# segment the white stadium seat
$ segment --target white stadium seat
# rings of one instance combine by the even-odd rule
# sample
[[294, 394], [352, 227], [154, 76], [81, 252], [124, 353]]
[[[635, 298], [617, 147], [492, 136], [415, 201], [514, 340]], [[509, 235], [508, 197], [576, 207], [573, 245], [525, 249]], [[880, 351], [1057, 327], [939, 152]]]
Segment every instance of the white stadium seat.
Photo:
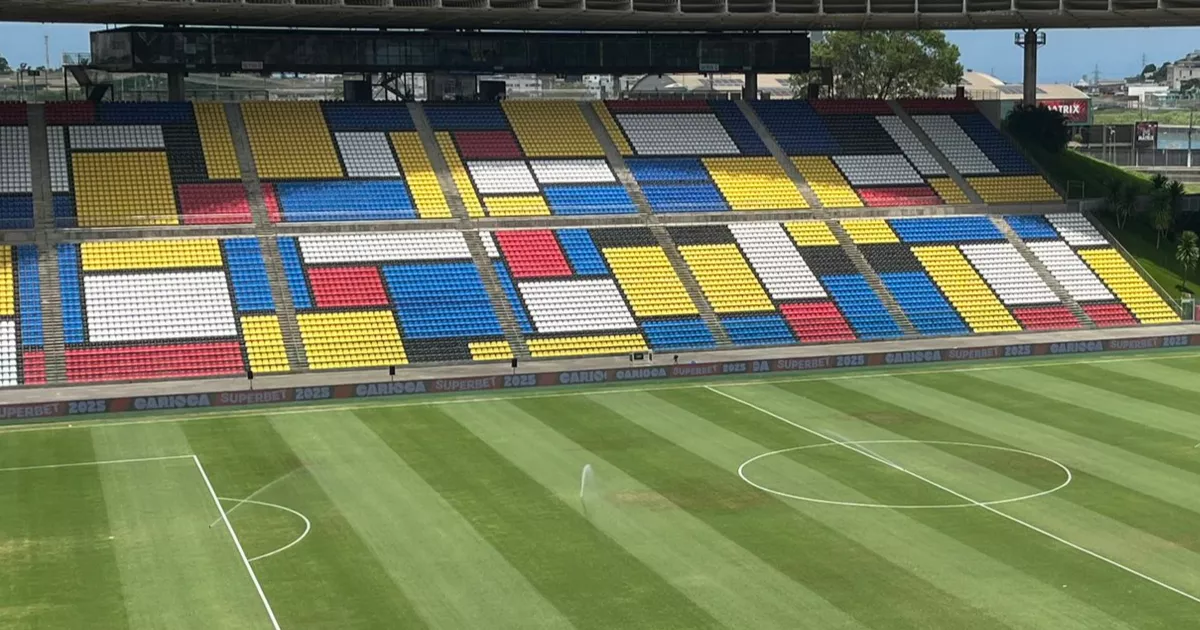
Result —
[[468, 169], [479, 193], [485, 194], [538, 193], [540, 189], [525, 161], [471, 161], [467, 163]]
[[846, 176], [852, 186], [872, 186], [921, 185], [926, 183], [903, 155], [849, 155], [847, 156], [834, 156], [833, 159]]
[[160, 149], [165, 148], [162, 127], [155, 125], [97, 125], [93, 126], [73, 126], [68, 129], [72, 150], [85, 150]]
[[593, 280], [541, 281], [521, 282], [517, 284], [538, 333], [551, 333], [618, 330], [635, 330], [637, 325], [621, 293], [612, 279]]
[[911, 130], [897, 116], [889, 116], [881, 115], [876, 117], [880, 124], [922, 175], [944, 175], [945, 171], [942, 167]]
[[638, 155], [738, 155], [739, 150], [714, 114], [705, 113], [683, 114], [619, 114], [617, 118]]
[[751, 265], [765, 285], [772, 298], [777, 300], [815, 298], [826, 298], [826, 293], [819, 282], [797, 250], [790, 237], [779, 223], [730, 223], [729, 228]]
[[226, 274], [219, 271], [115, 275], [86, 275], [84, 281], [89, 341], [97, 343], [223, 337], [237, 336], [237, 332]]
[[999, 170], [950, 115], [919, 115], [912, 117], [955, 168], [964, 175], [999, 174]]
[[471, 255], [463, 234], [457, 231], [442, 230], [438, 231], [407, 231], [394, 233], [302, 236], [298, 238], [304, 261], [309, 264], [448, 259], [469, 259]]
[[1052, 304], [1060, 303], [1059, 299], [1011, 243], [987, 243], [983, 244], [967, 244], [959, 247], [1005, 305]]
[[348, 177], [400, 177], [401, 173], [398, 167], [387, 136], [381, 132], [340, 132], [335, 134], [339, 151]]
[[1062, 287], [1077, 301], [1098, 301], [1113, 300], [1114, 296], [1110, 292], [1091, 270], [1065, 242], [1056, 240], [1027, 242], [1028, 247]]

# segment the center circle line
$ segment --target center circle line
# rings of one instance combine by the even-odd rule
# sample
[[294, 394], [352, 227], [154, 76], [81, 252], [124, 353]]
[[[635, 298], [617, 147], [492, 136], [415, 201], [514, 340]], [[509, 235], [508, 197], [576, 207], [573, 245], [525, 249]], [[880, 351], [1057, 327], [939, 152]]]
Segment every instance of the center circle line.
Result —
[[[835, 441], [780, 449], [760, 454], [745, 461], [737, 469], [738, 475], [743, 481], [760, 490], [778, 496], [812, 503], [850, 507], [879, 508], [903, 510], [910, 509], [942, 509], [993, 506], [1035, 499], [1059, 491], [1073, 481], [1072, 471], [1063, 464], [1049, 457], [1020, 449], [1001, 446], [952, 441], [929, 440], [889, 439], [881, 440]], [[792, 494], [774, 489], [756, 482], [748, 477], [745, 471], [746, 467], [758, 460], [772, 456], [796, 451], [835, 446], [874, 445], [879, 444], [918, 444], [971, 447], [1016, 453], [1042, 460], [1055, 465], [1065, 473], [1065, 480], [1057, 486], [1046, 490], [1016, 497], [986, 501], [926, 505], [916, 504], [894, 504], [872, 503], [831, 500]]]

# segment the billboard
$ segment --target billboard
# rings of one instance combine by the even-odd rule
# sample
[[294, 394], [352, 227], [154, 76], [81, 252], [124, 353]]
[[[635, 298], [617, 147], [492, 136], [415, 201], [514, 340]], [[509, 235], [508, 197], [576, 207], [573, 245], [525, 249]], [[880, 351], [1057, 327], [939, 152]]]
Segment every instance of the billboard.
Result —
[[1074, 124], [1087, 124], [1091, 122], [1090, 111], [1090, 101], [1086, 99], [1070, 99], [1066, 100], [1040, 100], [1039, 104], [1043, 105], [1049, 109], [1057, 111], [1066, 116], [1069, 123]]
[[1136, 123], [1135, 130], [1135, 142], [1138, 147], [1156, 147], [1158, 139], [1158, 122], [1144, 121]]

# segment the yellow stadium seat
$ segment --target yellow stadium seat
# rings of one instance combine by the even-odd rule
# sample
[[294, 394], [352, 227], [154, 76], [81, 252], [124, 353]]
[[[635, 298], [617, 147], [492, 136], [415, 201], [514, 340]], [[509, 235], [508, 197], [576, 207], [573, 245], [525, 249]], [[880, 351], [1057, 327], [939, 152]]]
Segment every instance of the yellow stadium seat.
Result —
[[785, 227], [791, 235], [795, 243], [800, 246], [822, 246], [839, 245], [838, 240], [824, 221], [811, 220], [809, 221], [793, 221], [785, 223]]
[[775, 307], [736, 245], [732, 244], [714, 245], [688, 245], [677, 247], [715, 312], [722, 313], [772, 311]]
[[242, 103], [241, 108], [259, 176], [265, 179], [327, 179], [344, 177], [343, 170], [319, 103], [312, 101], [284, 102], [251, 101]]
[[928, 181], [933, 189], [946, 204], [961, 205], [969, 204], [970, 200], [960, 187], [949, 177], [931, 177]]
[[809, 207], [800, 192], [777, 161], [771, 157], [739, 157], [735, 158], [704, 158], [703, 161], [711, 177], [733, 210], [778, 210], [801, 209]]
[[424, 219], [433, 218], [452, 218], [451, 212], [433, 167], [416, 132], [393, 132], [390, 137], [398, 156], [410, 191], [416, 205], [419, 216]]
[[1108, 287], [1129, 309], [1143, 324], [1179, 322], [1179, 316], [1145, 280], [1129, 264], [1119, 252], [1112, 248], [1078, 249], [1080, 256]]
[[512, 128], [523, 150], [527, 157], [604, 157], [603, 150], [583, 115], [580, 103], [575, 101], [529, 100], [504, 100], [502, 106]]
[[485, 216], [483, 207], [477, 195], [472, 181], [458, 154], [451, 135], [447, 132], [438, 132], [436, 136], [438, 144], [459, 194], [470, 218], [481, 218]]
[[921, 246], [912, 248], [912, 252], [921, 262], [930, 276], [974, 333], [984, 333], [1020, 331], [1021, 327], [967, 260], [955, 246]]
[[568, 356], [612, 354], [623, 354], [648, 350], [645, 340], [640, 334], [622, 334], [618, 335], [599, 335], [528, 339], [527, 344], [532, 358], [544, 358]]
[[81, 244], [82, 264], [84, 271], [107, 271], [176, 268], [220, 268], [224, 266], [220, 245], [217, 239], [174, 239], [170, 240], [106, 241], [86, 241]]
[[543, 197], [539, 195], [519, 195], [517, 196], [492, 196], [483, 198], [484, 205], [487, 209], [488, 216], [495, 217], [534, 216], [547, 216], [551, 214], [550, 210]]
[[859, 219], [843, 219], [839, 222], [853, 242], [858, 244], [896, 243], [900, 241], [884, 219], [873, 219], [861, 218]]
[[261, 316], [245, 316], [241, 318], [242, 332], [251, 369], [257, 373], [266, 373], [287, 372], [290, 367], [278, 318], [275, 314]]
[[603, 254], [635, 313], [639, 317], [644, 317], [697, 314], [698, 311], [660, 246], [605, 248]]
[[15, 299], [12, 254], [12, 247], [7, 245], [0, 245], [0, 316], [13, 316], [15, 312]]
[[72, 153], [71, 160], [73, 168], [78, 222], [80, 227], [109, 227], [177, 225], [179, 221], [171, 176], [165, 151], [138, 151], [134, 152], [104, 152]]
[[622, 156], [629, 156], [633, 155], [633, 151], [627, 139], [624, 135], [616, 121], [602, 101], [595, 101], [590, 104], [603, 125], [615, 147]]
[[209, 179], [240, 179], [240, 170], [223, 104], [211, 102], [196, 102], [193, 106]]
[[514, 356], [511, 347], [507, 341], [482, 341], [468, 343], [473, 360], [480, 361], [511, 360]]
[[298, 314], [297, 318], [310, 369], [328, 369], [378, 367], [408, 364], [393, 313], [389, 311], [361, 311], [359, 312], [313, 313]]
[[791, 160], [821, 203], [823, 207], [838, 208], [863, 207], [863, 203], [833, 162], [827, 156], [804, 156], [800, 157], [792, 157]]
[[1061, 196], [1039, 175], [1027, 176], [982, 176], [966, 178], [967, 182], [979, 195], [986, 204], [1015, 203], [1050, 202], [1062, 201]]

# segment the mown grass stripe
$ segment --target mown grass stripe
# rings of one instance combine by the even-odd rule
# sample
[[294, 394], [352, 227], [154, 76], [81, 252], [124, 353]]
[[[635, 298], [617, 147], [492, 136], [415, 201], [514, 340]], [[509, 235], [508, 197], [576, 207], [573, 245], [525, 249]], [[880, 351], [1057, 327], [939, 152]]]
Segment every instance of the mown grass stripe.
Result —
[[273, 426], [306, 466], [343, 515], [431, 628], [544, 628], [565, 629], [573, 626], [426, 482], [377, 435], [350, 412], [336, 412], [272, 419]]
[[[1044, 528], [1077, 544], [1191, 594], [1200, 593], [1200, 581], [1193, 571], [1200, 558], [1163, 540], [1048, 496], [1040, 501], [1015, 503], [1003, 507], [1005, 512]], [[1081, 578], [1097, 585], [1087, 593], [1098, 592], [1095, 604], [1123, 619], [1160, 623], [1167, 627], [1194, 613], [1194, 603], [1154, 584], [1120, 572], [1083, 554], [1039, 536], [1038, 540], [1022, 541], [1021, 545], [1046, 545], [1042, 553], [1025, 556], [1016, 545], [1004, 545], [1008, 557], [1030, 571], [1047, 571], [1046, 554], [1054, 554], [1053, 576], [1069, 569], [1077, 582]], [[1021, 446], [1060, 459], [1069, 448], [1060, 451], [1058, 441], [1050, 438], [1035, 426], [1017, 431], [1021, 442], [1014, 442], [998, 435], [1023, 422], [1020, 418], [900, 379], [888, 379], [875, 383], [871, 389], [846, 386], [855, 393], [870, 396], [951, 425]], [[974, 537], [987, 533], [982, 528], [963, 529], [963, 535]], [[1023, 444], [1026, 440], [1039, 445]]]
[[1087, 409], [1011, 386], [993, 383], [982, 386], [973, 376], [956, 374], [939, 374], [904, 377], [912, 382], [937, 389], [974, 402], [1037, 422], [1047, 428], [1053, 428], [1151, 460], [1155, 460], [1184, 471], [1200, 474], [1200, 459], [1190, 443], [1181, 442], [1178, 435], [1113, 416]]
[[[1195, 552], [1200, 552], [1200, 541], [1195, 538], [1194, 524], [1197, 514], [1082, 471], [1075, 470], [1070, 484], [1043, 501], [1067, 501], [1077, 506], [1129, 526], [1139, 533], [1143, 532]], [[811, 384], [793, 392], [817, 403], [837, 407], [840, 412], [911, 439], [955, 441], [1003, 445], [989, 437], [869, 396], [846, 397], [844, 388], [831, 384]], [[1052, 470], [1048, 476], [1044, 468], [1028, 465], [1036, 461], [1018, 457], [1006, 459], [1001, 452], [976, 449], [963, 451], [961, 455], [998, 474], [1007, 476], [1033, 488], [1054, 487], [1062, 471]], [[944, 391], [958, 394], [960, 390], [952, 388]], [[926, 379], [913, 377], [916, 383]], [[1057, 504], [1054, 509], [1068, 509]]]
[[577, 628], [715, 628], [718, 623], [617, 544], [590, 525], [582, 515], [574, 511], [439, 408], [427, 408], [410, 411], [401, 422], [378, 412], [359, 412], [360, 419], [390, 447]]
[[[98, 470], [94, 467], [79, 468], [0, 472], [0, 582], [0, 627], [13, 630], [86, 627], [127, 628], [122, 589]], [[11, 440], [0, 440], [0, 461], [24, 466], [96, 460], [90, 434], [78, 431], [51, 441], [30, 433]]]
[[1193, 398], [1200, 393], [1200, 364], [1192, 362], [1187, 363], [1181, 362], [1175, 365], [1158, 362], [1142, 362], [1131, 368], [1124, 364], [1098, 364], [1110, 373], [1122, 376], [1131, 376], [1137, 378], [1167, 385], [1187, 392], [1189, 398]]
[[1087, 366], [1079, 366], [1070, 372], [1047, 369], [1033, 370], [1039, 377], [1038, 389], [1026, 388], [1046, 396], [1053, 388], [1055, 398], [1092, 411], [1096, 411], [1176, 434], [1181, 441], [1193, 445], [1200, 440], [1200, 415], [1193, 413], [1200, 398], [1184, 390], [1139, 378], [1127, 378]]
[[[1012, 565], [1005, 556], [1012, 539], [1028, 531], [976, 508], [898, 511], [857, 508], [811, 506], [797, 501], [797, 508], [831, 523], [844, 532], [855, 532], [864, 543], [876, 547], [938, 586], [989, 611], [994, 616], [1020, 627], [1072, 628], [1076, 629], [1130, 627], [1090, 603], [1081, 601], [1061, 589], [1062, 582], [1052, 582]], [[738, 437], [721, 440], [749, 439], [762, 444], [764, 449], [785, 447], [801, 430], [741, 404], [745, 411], [727, 410], [715, 394], [684, 399], [659, 392], [655, 395], [689, 408], [700, 418], [719, 426]], [[849, 439], [891, 439], [904, 437], [866, 425], [833, 409], [769, 385], [738, 391], [757, 405], [802, 424], [824, 431], [835, 425]], [[846, 488], [831, 498], [878, 503], [916, 503], [913, 497], [866, 488], [862, 497]], [[912, 463], [907, 455], [918, 453], [923, 446], [888, 451], [876, 445], [883, 454], [896, 456], [905, 467]], [[996, 543], [989, 545], [987, 536], [976, 540], [962, 534], [977, 526], [994, 535]], [[825, 462], [807, 461], [808, 452], [793, 460], [796, 465], [825, 466]], [[784, 484], [794, 469], [780, 469], [779, 482]], [[875, 465], [867, 457], [860, 457], [859, 466]], [[900, 542], [893, 540], [879, 536], [879, 531], [887, 531]], [[852, 475], [852, 471], [828, 471], [837, 476]], [[961, 580], [962, 575], [974, 575], [978, 580]]]
[[[286, 552], [253, 564], [282, 627], [375, 628], [388, 627], [423, 628], [425, 624], [402, 591], [394, 584], [382, 565], [267, 419], [257, 416], [230, 423], [208, 421], [182, 424], [192, 450], [201, 457], [215, 487], [224, 496], [241, 499], [255, 493], [256, 499], [297, 509], [311, 520], [313, 528], [301, 544]], [[304, 524], [288, 513], [261, 506], [241, 505], [229, 515], [249, 556], [256, 556], [284, 546], [298, 536]]]
[[[650, 409], [645, 404], [654, 399], [644, 392], [622, 397], [601, 396], [570, 400], [517, 401], [516, 405], [579, 445], [607, 460], [742, 547], [866, 625], [881, 629], [955, 627], [1002, 628], [1007, 626], [976, 609], [972, 605], [947, 594], [826, 525], [805, 516], [780, 501], [745, 484], [733, 473], [738, 463], [763, 449], [755, 445], [729, 444], [710, 434], [703, 441], [723, 450], [740, 447], [743, 453], [723, 466], [688, 450], [682, 439], [701, 439], [702, 434], [686, 413], [672, 412], [664, 405]], [[679, 439], [667, 439], [638, 424], [651, 421], [688, 423], [697, 433], [679, 435]]]
[[[96, 467], [104, 489], [104, 497], [123, 589], [126, 610], [130, 628], [270, 628], [270, 621], [226, 527], [208, 527], [220, 514], [193, 460], [187, 458], [101, 466]], [[188, 454], [189, 445], [179, 425], [157, 425], [141, 427], [98, 427], [91, 430], [97, 459], [108, 460]]]
[[[859, 630], [863, 627], [837, 608], [739, 546], [604, 459], [574, 443], [509, 402], [445, 407], [458, 422], [551, 492], [564, 505], [587, 518], [587, 523], [615, 541], [728, 628], [791, 628], [810, 627], [834, 630]], [[584, 500], [580, 501], [580, 472], [586, 464], [595, 470]]]

